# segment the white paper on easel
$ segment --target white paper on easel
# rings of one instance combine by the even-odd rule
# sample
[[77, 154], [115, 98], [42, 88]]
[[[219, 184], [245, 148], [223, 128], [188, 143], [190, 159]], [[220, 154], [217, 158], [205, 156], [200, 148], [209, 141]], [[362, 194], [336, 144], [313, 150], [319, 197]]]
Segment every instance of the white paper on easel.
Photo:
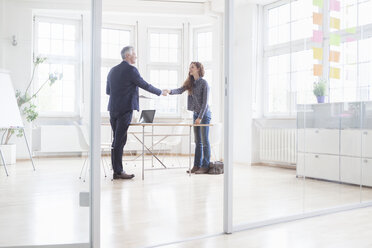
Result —
[[14, 90], [9, 74], [5, 72], [0, 71], [0, 128], [21, 128], [24, 126], [17, 103]]

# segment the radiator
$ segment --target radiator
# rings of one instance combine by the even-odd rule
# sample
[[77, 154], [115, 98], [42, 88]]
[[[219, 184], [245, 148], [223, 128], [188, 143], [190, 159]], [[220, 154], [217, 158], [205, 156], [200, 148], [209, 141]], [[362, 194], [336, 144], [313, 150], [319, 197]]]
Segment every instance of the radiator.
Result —
[[87, 148], [82, 147], [82, 135], [80, 135], [77, 127], [73, 125], [43, 125], [38, 127], [33, 130], [32, 141], [32, 145], [33, 151], [42, 152], [56, 153], [65, 152], [81, 152]]
[[270, 162], [296, 164], [296, 129], [271, 128], [261, 128], [259, 132], [260, 136], [260, 158], [261, 162]]

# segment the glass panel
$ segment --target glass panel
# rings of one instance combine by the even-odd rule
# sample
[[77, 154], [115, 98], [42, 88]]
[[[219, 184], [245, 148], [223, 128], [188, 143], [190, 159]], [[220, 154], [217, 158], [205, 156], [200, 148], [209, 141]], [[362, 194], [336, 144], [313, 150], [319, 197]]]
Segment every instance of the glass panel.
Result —
[[[0, 247], [90, 247], [90, 209], [89, 205], [90, 187], [89, 135], [90, 109], [90, 76], [91, 60], [91, 49], [81, 49], [91, 47], [91, 16], [89, 3], [80, 1], [71, 2], [70, 9], [58, 10], [54, 2], [30, 2], [22, 5], [17, 1], [12, 1], [0, 5], [1, 18], [10, 23], [19, 23], [11, 27], [12, 33], [18, 35], [23, 42], [12, 49], [4, 49], [5, 43], [0, 45], [0, 68], [5, 68], [9, 71], [11, 82], [17, 93], [20, 112], [24, 126], [24, 136], [17, 137], [18, 131], [8, 140], [16, 150], [6, 152], [8, 173], [7, 177], [0, 157]], [[5, 139], [0, 139], [0, 150], [4, 152], [2, 144]], [[7, 131], [0, 129], [0, 137]], [[15, 96], [15, 92], [10, 92], [9, 96]], [[83, 174], [79, 175], [84, 164]], [[1, 119], [10, 117], [2, 115]], [[85, 39], [79, 36], [84, 33]], [[0, 75], [5, 72], [0, 69]], [[1, 85], [0, 95], [3, 89]]]
[[179, 42], [179, 35], [172, 33], [158, 33], [151, 31], [150, 36], [150, 60], [151, 62], [174, 63], [178, 63], [180, 59], [179, 58], [179, 49], [180, 51]]
[[[354, 39], [343, 37], [339, 38], [340, 42], [331, 37], [338, 36], [339, 25], [328, 23], [331, 33], [329, 39], [313, 44], [314, 82], [313, 93], [317, 95], [317, 103], [313, 104], [302, 105], [297, 114], [298, 122], [301, 135], [298, 142], [302, 145], [300, 153], [302, 162], [298, 166], [304, 179], [304, 212], [328, 209], [340, 206], [355, 204], [360, 202], [361, 168], [361, 133], [362, 113], [361, 92], [358, 85], [358, 42]], [[330, 17], [341, 21], [341, 28], [355, 27], [356, 23], [355, 6], [356, 1], [341, 1], [341, 11], [334, 8], [329, 10]], [[321, 69], [316, 68], [321, 65]]]
[[50, 25], [51, 27], [50, 23], [48, 23], [40, 22], [38, 26], [38, 36], [39, 38], [43, 38], [50, 39]]
[[[38, 85], [39, 92], [40, 96], [38, 100], [42, 102], [39, 107], [39, 112], [50, 113], [55, 113], [62, 112], [71, 113], [75, 112], [75, 100], [70, 98], [75, 96], [76, 86], [77, 82], [76, 73], [76, 65], [62, 64], [47, 64], [40, 66], [40, 72], [37, 77]], [[57, 79], [52, 85], [46, 80], [50, 77]], [[69, 102], [69, 106], [73, 106], [68, 108], [63, 107], [63, 102]], [[56, 100], [55, 97], [58, 97], [59, 101]], [[53, 102], [49, 102], [52, 98]], [[66, 99], [63, 98], [66, 96]]]
[[40, 39], [42, 38], [38, 39], [38, 50], [39, 54], [49, 54], [50, 52], [50, 40], [48, 39]]
[[210, 92], [208, 102], [209, 106], [212, 106], [213, 100], [212, 86], [213, 84], [213, 70], [211, 69], [205, 69], [205, 73], [204, 78], [207, 82], [210, 88]]
[[62, 40], [63, 38], [63, 26], [62, 24], [52, 23], [51, 26], [51, 38], [57, 40]]
[[[177, 71], [173, 70], [160, 70], [150, 69], [150, 82], [156, 87], [162, 89], [173, 89], [178, 88], [179, 83], [178, 80], [178, 75]], [[152, 106], [156, 109], [158, 113], [168, 114], [173, 113], [177, 113], [178, 109], [178, 102], [176, 97], [167, 97], [165, 98], [153, 99]]]
[[287, 95], [288, 97], [290, 87], [289, 83], [290, 59], [289, 61], [290, 56], [288, 54], [286, 55], [274, 56], [270, 57], [268, 61], [269, 67], [268, 66], [269, 74], [269, 103], [268, 108], [269, 112], [274, 113], [289, 113], [289, 108]]
[[71, 25], [64, 25], [64, 40], [69, 40], [73, 41], [76, 40], [76, 30], [75, 26]]
[[109, 71], [111, 68], [102, 66], [101, 69], [101, 111], [102, 113], [106, 113], [107, 112], [109, 97], [106, 93], [107, 80], [107, 76]]
[[73, 41], [65, 41], [64, 44], [64, 55], [70, 56], [74, 56], [75, 54], [75, 42]]
[[268, 11], [268, 26], [270, 27], [277, 26], [278, 24], [278, 8], [273, 8]]
[[197, 61], [204, 62], [208, 62], [212, 61], [212, 49], [213, 45], [212, 40], [212, 32], [201, 32], [197, 34], [197, 41], [196, 48], [197, 52], [196, 57]]
[[108, 59], [112, 59], [117, 60], [117, 63], [120, 63], [121, 59], [121, 54], [120, 56], [121, 49], [125, 47], [126, 46], [130, 45], [130, 31], [117, 29], [109, 29], [103, 28], [102, 31], [102, 48], [101, 52], [103, 60]]

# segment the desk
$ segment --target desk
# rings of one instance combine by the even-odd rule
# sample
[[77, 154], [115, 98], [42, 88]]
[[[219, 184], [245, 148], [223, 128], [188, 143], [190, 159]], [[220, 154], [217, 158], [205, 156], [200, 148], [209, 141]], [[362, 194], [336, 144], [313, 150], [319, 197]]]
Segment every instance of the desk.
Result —
[[[132, 123], [131, 126], [142, 126], [142, 142], [138, 137], [134, 136], [136, 137], [138, 141], [142, 143], [142, 180], [144, 180], [144, 156], [145, 148], [150, 152], [152, 156], [156, 158], [162, 165], [162, 166], [166, 168], [164, 164], [157, 157], [151, 150], [151, 149], [146, 146], [145, 145], [145, 127], [150, 126], [148, 127], [163, 126], [170, 126], [168, 127], [182, 126], [189, 127], [189, 172], [191, 169], [191, 139], [192, 127], [197, 126], [213, 126], [213, 124], [196, 124], [190, 123], [192, 124], [182, 123]], [[164, 135], [159, 134], [159, 136], [167, 136], [166, 134]], [[184, 136], [184, 134], [173, 134], [176, 135], [180, 135]], [[151, 136], [155, 136], [153, 133]], [[189, 176], [191, 176], [191, 173], [189, 173]], [[153, 144], [151, 148], [154, 146]]]
[[[152, 157], [153, 158], [157, 159], [164, 168], [166, 168], [166, 167], [162, 161], [153, 153], [151, 149], [156, 145], [166, 138], [172, 136], [189, 136], [189, 170], [191, 170], [191, 141], [192, 127], [197, 126], [213, 126], [213, 124], [197, 124], [189, 123], [191, 124], [185, 123], [131, 123], [130, 126], [141, 126], [142, 128], [142, 132], [128, 132], [128, 135], [131, 134], [142, 144], [142, 180], [144, 180], [144, 161], [145, 149], [151, 153]], [[189, 127], [189, 134], [153, 134], [153, 129], [155, 126], [162, 127], [160, 126], [167, 127], [175, 127], [180, 126]], [[163, 138], [158, 141], [157, 141], [154, 145], [152, 141], [152, 147], [147, 147], [145, 144], [145, 137], [147, 136], [151, 136], [152, 138], [158, 136], [162, 136]], [[152, 127], [152, 132], [145, 132], [145, 127]], [[136, 135], [137, 134], [142, 134], [142, 140]], [[102, 123], [102, 125], [106, 125], [110, 126], [110, 124], [108, 123]], [[191, 176], [191, 173], [189, 173], [189, 176]]]

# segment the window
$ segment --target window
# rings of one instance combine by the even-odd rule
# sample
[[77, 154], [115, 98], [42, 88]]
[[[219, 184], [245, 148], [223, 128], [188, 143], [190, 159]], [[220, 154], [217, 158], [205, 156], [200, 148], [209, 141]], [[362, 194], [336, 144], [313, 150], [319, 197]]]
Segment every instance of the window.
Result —
[[81, 62], [81, 48], [79, 44], [81, 44], [81, 21], [76, 20], [47, 18], [41, 17], [35, 17], [34, 40], [35, 38], [34, 57], [38, 56], [47, 57], [47, 60], [39, 66], [35, 74], [35, 89], [37, 89], [47, 80], [50, 73], [63, 73], [63, 78], [55, 82], [55, 84], [49, 87], [45, 87], [40, 91], [38, 99], [38, 107], [41, 115], [77, 115], [78, 111], [79, 94]]
[[340, 34], [341, 40], [338, 50], [340, 53], [340, 61], [337, 65], [340, 70], [340, 79], [330, 78], [330, 101], [335, 102], [367, 100], [371, 100], [371, 91], [370, 73], [372, 66], [371, 59], [372, 31], [372, 18], [369, 12], [372, 7], [372, 0], [359, 0], [357, 1], [342, 1], [340, 15], [342, 29]]
[[201, 29], [195, 29], [194, 32], [194, 60], [202, 63], [204, 67], [205, 71], [204, 79], [207, 81], [210, 88], [210, 91], [209, 100], [208, 104], [211, 105], [212, 101], [212, 95], [213, 75], [212, 65], [213, 61], [213, 34], [211, 30], [211, 28], [205, 28]]
[[[147, 66], [149, 83], [153, 84], [156, 87], [162, 89], [172, 89], [180, 87], [182, 81], [181, 77], [182, 65], [182, 58], [181, 53], [182, 49], [181, 36], [181, 30], [169, 29], [149, 29], [148, 32], [148, 52], [149, 56]], [[148, 108], [155, 108], [160, 116], [180, 116], [180, 101], [179, 97], [155, 97], [142, 89], [140, 94], [152, 98], [152, 100], [147, 99], [143, 99], [143, 106], [148, 106]]]
[[[322, 77], [328, 79], [328, 102], [371, 100], [371, 73], [372, 65], [371, 61], [372, 53], [370, 48], [372, 44], [372, 17], [369, 12], [372, 7], [372, 0], [345, 0], [341, 1], [340, 11], [330, 10], [326, 0], [322, 9], [312, 5], [314, 1], [298, 0], [296, 1], [281, 1], [265, 6], [265, 28], [264, 67], [264, 79], [268, 98], [264, 98], [266, 104], [265, 115], [294, 115], [296, 110], [296, 104], [308, 104], [315, 103], [316, 99], [312, 92], [313, 81], [320, 79], [313, 70], [315, 64], [319, 64], [323, 70]], [[320, 27], [312, 23], [313, 12], [317, 12], [323, 15], [322, 20], [326, 22]], [[320, 30], [323, 34], [322, 41], [316, 44], [313, 41], [313, 30]], [[314, 59], [312, 47], [320, 48], [323, 59]], [[335, 53], [339, 59], [335, 60], [329, 58], [331, 53]], [[340, 20], [336, 23], [331, 24], [331, 18]], [[331, 40], [336, 35], [340, 42]], [[297, 22], [302, 24], [296, 27]], [[337, 73], [333, 71], [336, 67]]]
[[102, 65], [101, 66], [101, 113], [107, 113], [107, 109], [109, 97], [106, 93], [107, 76], [111, 68], [118, 64], [122, 61], [121, 55], [121, 51], [123, 47], [130, 45], [134, 46], [134, 28], [130, 27], [103, 27], [102, 30], [102, 38], [101, 61]]
[[309, 43], [308, 39], [312, 36], [312, 1], [304, 0], [299, 0], [295, 1], [281, 1], [271, 5], [265, 6], [265, 36], [264, 57], [264, 79], [266, 87], [266, 95], [269, 97], [264, 97], [266, 106], [264, 111], [266, 115], [294, 115], [296, 103], [311, 103], [315, 101], [312, 95], [312, 87], [314, 79], [312, 75], [312, 50], [309, 50]]
[[290, 4], [282, 4], [268, 10], [268, 45], [270, 46], [295, 40], [305, 38], [311, 36], [312, 32], [312, 1], [306, 0], [297, 0], [299, 1], [294, 1]]

